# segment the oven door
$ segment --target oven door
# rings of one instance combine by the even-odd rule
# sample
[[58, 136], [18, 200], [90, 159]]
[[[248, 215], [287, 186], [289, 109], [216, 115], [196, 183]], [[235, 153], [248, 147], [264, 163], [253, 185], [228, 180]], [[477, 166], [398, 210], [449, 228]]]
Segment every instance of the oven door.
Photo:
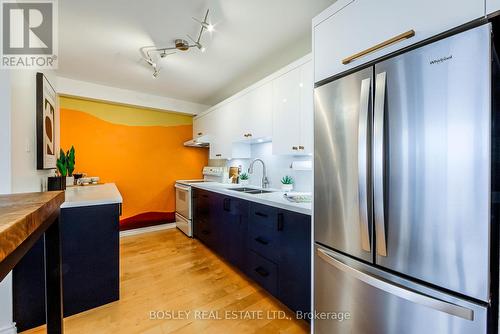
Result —
[[176, 213], [180, 215], [189, 220], [191, 220], [191, 187], [184, 185], [175, 183], [176, 201]]

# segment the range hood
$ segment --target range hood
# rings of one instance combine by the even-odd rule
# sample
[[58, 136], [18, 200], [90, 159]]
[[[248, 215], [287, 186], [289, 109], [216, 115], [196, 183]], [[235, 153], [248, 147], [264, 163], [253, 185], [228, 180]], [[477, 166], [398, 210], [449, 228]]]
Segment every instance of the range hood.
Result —
[[208, 136], [204, 136], [184, 142], [184, 146], [191, 147], [209, 147], [209, 141], [207, 137]]

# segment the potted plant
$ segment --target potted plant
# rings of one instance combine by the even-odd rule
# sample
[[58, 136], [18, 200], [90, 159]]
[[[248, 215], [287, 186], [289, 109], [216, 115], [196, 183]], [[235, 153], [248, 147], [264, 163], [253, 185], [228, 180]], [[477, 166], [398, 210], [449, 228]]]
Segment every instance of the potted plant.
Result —
[[239, 183], [242, 185], [248, 185], [249, 181], [249, 175], [246, 173], [241, 173], [239, 177]]
[[282, 186], [282, 190], [286, 191], [290, 191], [293, 189], [293, 185], [294, 181], [292, 177], [287, 175], [281, 179]]
[[66, 152], [66, 163], [67, 169], [66, 184], [67, 186], [72, 185], [74, 185], [74, 178], [73, 174], [75, 167], [75, 150], [73, 146], [72, 146], [70, 150]]
[[73, 172], [75, 168], [75, 151], [73, 145], [70, 150], [65, 153], [61, 148], [60, 151], [60, 155], [56, 163], [57, 169], [60, 176], [65, 179], [65, 186], [69, 186], [74, 185], [74, 181]]

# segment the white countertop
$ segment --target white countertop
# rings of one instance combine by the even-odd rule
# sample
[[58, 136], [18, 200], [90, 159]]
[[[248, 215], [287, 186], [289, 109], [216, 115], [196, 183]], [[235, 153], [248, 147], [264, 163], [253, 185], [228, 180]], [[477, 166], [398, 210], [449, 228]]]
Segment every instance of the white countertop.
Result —
[[107, 184], [96, 185], [78, 186], [68, 187], [65, 192], [65, 201], [61, 206], [62, 209], [66, 208], [87, 206], [122, 203], [123, 201], [122, 197], [118, 189], [114, 183], [105, 183]]
[[311, 215], [312, 211], [312, 203], [297, 203], [291, 202], [283, 197], [285, 192], [275, 189], [266, 189], [274, 191], [270, 193], [260, 194], [250, 194], [231, 190], [231, 188], [236, 188], [245, 187], [259, 189], [259, 188], [252, 186], [245, 186], [238, 184], [225, 184], [213, 182], [214, 183], [201, 183], [191, 184], [192, 187], [206, 190], [242, 199], [291, 211], [307, 215]]

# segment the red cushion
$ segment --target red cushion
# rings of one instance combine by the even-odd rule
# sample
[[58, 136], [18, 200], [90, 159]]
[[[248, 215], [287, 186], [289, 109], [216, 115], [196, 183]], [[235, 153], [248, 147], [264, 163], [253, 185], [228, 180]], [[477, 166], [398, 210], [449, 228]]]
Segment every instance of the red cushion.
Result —
[[122, 231], [139, 228], [153, 226], [162, 224], [175, 222], [175, 212], [146, 212], [130, 217], [120, 220], [120, 231]]

